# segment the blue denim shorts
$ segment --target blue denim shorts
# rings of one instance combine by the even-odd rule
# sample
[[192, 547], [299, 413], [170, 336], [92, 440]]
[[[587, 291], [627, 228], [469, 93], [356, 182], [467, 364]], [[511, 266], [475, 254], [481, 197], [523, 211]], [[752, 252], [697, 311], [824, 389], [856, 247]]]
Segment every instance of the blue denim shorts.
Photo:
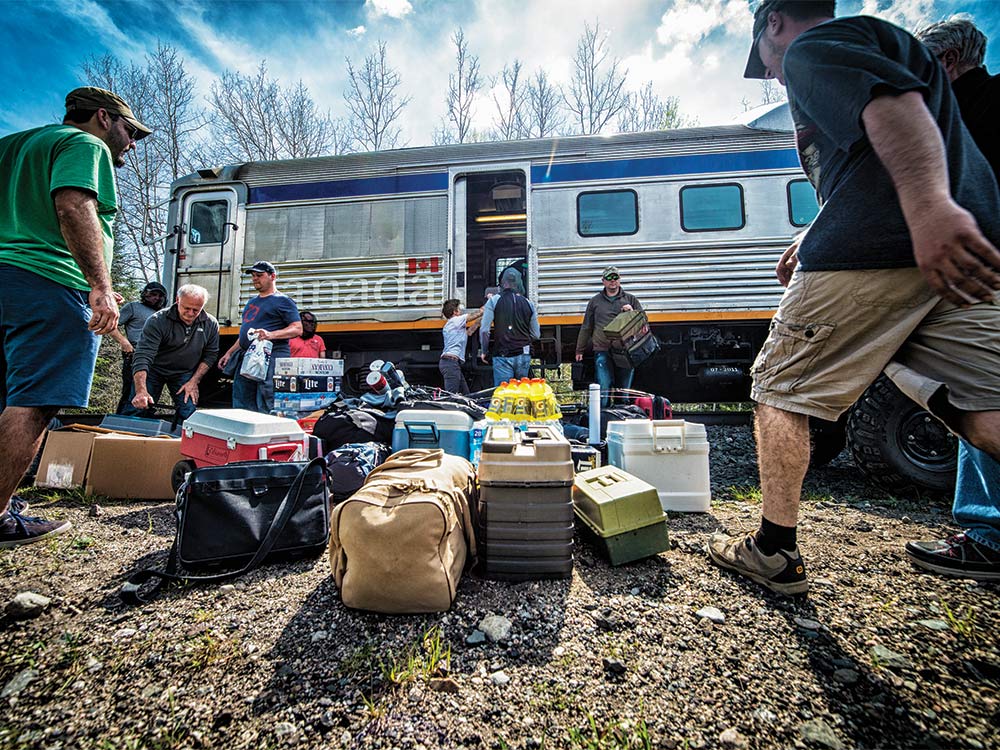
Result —
[[0, 407], [87, 407], [100, 338], [87, 329], [91, 316], [87, 293], [63, 286], [32, 272], [7, 264], [0, 264]]

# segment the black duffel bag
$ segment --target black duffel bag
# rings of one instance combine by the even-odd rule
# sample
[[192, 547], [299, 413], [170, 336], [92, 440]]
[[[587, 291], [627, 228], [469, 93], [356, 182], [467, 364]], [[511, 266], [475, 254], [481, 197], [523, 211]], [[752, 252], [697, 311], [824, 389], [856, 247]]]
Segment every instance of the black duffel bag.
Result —
[[354, 443], [375, 442], [391, 444], [394, 425], [394, 419], [374, 409], [369, 409], [354, 406], [339, 398], [326, 408], [325, 413], [315, 423], [312, 434], [322, 440], [325, 453], [334, 450], [344, 445]]
[[369, 473], [388, 458], [390, 451], [386, 445], [373, 442], [356, 444], [346, 444], [330, 452], [326, 457], [332, 501], [337, 503], [347, 499], [363, 485]]
[[[307, 462], [252, 461], [195, 469], [178, 491], [176, 509], [177, 531], [165, 570], [143, 569], [131, 575], [120, 591], [121, 598], [128, 604], [139, 604], [150, 600], [170, 581], [188, 581], [194, 583], [218, 583], [234, 579], [267, 562], [317, 555], [327, 548], [330, 525], [330, 503], [326, 465], [323, 457]], [[197, 575], [178, 571], [207, 571], [240, 565], [237, 570]], [[140, 588], [153, 579], [157, 582], [149, 592], [141, 593]]]

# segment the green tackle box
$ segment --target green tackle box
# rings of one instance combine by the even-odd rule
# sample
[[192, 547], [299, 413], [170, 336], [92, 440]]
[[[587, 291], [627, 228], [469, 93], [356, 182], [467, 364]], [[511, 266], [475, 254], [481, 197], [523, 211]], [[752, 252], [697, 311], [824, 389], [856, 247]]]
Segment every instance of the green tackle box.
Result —
[[582, 531], [602, 550], [612, 565], [618, 565], [658, 554], [669, 549], [666, 516], [661, 506], [656, 488], [644, 481], [614, 466], [605, 466], [576, 474], [573, 489], [574, 510]]

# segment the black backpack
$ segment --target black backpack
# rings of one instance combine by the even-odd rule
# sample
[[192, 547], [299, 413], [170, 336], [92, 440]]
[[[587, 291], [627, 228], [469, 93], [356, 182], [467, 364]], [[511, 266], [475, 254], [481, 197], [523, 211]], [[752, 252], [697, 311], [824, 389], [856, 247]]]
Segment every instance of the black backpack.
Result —
[[394, 419], [375, 409], [353, 405], [339, 398], [326, 408], [323, 416], [318, 419], [313, 429], [313, 434], [323, 440], [324, 451], [332, 451], [346, 444], [373, 442], [390, 444], [394, 427]]
[[389, 456], [390, 452], [387, 446], [377, 442], [346, 444], [326, 455], [331, 497], [334, 502], [341, 502], [355, 493], [363, 484], [369, 473]]

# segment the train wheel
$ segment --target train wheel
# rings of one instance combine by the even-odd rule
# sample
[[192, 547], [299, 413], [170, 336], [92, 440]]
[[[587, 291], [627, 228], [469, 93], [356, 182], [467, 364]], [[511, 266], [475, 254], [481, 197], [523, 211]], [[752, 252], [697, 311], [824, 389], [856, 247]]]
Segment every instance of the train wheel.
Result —
[[901, 392], [888, 377], [882, 375], [865, 392], [849, 413], [847, 434], [849, 446], [855, 463], [868, 479], [889, 493], [898, 495], [911, 494], [950, 495], [954, 490], [958, 442], [940, 422]]

